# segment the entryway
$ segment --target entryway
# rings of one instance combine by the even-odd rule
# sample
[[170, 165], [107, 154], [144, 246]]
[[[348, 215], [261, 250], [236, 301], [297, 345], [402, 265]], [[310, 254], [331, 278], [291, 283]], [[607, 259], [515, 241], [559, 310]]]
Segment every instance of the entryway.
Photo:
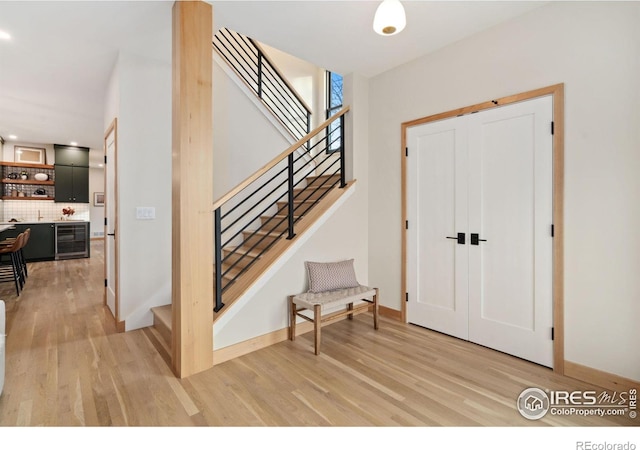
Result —
[[548, 94], [502, 104], [496, 100], [492, 108], [406, 126], [406, 318], [408, 322], [467, 340], [549, 367], [554, 365], [554, 95]]

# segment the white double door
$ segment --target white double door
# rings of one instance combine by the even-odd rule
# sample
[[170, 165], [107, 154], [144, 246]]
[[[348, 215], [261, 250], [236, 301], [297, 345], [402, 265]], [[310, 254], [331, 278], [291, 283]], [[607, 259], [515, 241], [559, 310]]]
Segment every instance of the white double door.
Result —
[[407, 130], [408, 157], [407, 164], [407, 212], [409, 223], [407, 234], [407, 285], [408, 293], [407, 316], [409, 322], [486, 346], [549, 367], [553, 366], [552, 234], [552, 99], [550, 95], [477, 113], [412, 127]]

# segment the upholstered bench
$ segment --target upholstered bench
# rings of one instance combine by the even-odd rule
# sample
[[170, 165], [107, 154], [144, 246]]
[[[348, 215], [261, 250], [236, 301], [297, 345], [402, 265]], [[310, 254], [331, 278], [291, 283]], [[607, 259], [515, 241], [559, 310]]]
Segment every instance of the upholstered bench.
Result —
[[[372, 306], [374, 329], [378, 330], [378, 288], [361, 286], [331, 291], [316, 293], [307, 292], [302, 294], [289, 296], [290, 325], [289, 334], [290, 340], [295, 340], [296, 328], [296, 318], [300, 317], [314, 324], [314, 351], [317, 356], [320, 352], [321, 332], [322, 323], [346, 316], [350, 319], [354, 318], [353, 314], [367, 310]], [[329, 309], [346, 305], [346, 310], [340, 310], [323, 315], [323, 309]], [[303, 311], [312, 311], [312, 317], [307, 316]], [[353, 306], [358, 301], [363, 302]]]

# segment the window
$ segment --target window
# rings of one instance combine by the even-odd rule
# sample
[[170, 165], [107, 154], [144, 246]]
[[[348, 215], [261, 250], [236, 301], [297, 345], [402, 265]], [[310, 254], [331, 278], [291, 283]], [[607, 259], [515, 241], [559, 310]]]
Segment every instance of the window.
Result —
[[[327, 80], [326, 84], [327, 88], [327, 97], [326, 102], [327, 106], [326, 113], [326, 118], [329, 118], [339, 111], [343, 106], [343, 77], [336, 73], [327, 71]], [[339, 151], [340, 149], [342, 138], [340, 126], [340, 122], [336, 119], [329, 127], [327, 132], [328, 136], [327, 151], [332, 152]]]

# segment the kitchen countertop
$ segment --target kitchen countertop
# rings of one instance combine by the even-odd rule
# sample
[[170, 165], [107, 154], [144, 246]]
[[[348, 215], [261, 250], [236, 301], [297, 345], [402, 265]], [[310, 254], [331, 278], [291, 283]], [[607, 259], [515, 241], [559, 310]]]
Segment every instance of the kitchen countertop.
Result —
[[0, 222], [0, 227], [8, 225], [11, 226], [21, 224], [35, 224], [58, 223], [65, 223], [90, 222], [86, 220], [43, 220], [41, 221], [29, 221], [7, 222]]

